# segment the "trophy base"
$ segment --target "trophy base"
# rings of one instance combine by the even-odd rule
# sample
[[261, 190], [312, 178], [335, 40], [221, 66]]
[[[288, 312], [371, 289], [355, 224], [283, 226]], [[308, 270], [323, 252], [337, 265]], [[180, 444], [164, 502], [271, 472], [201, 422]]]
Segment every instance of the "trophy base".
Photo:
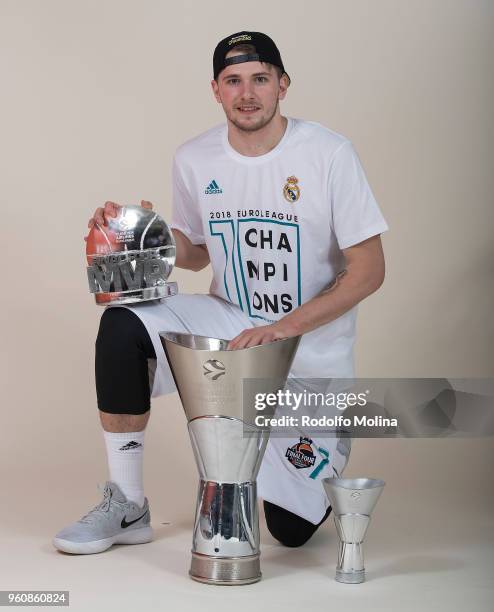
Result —
[[350, 572], [345, 572], [340, 570], [336, 570], [335, 580], [341, 583], [350, 584], [357, 584], [365, 582], [365, 570], [361, 570]]
[[196, 581], [208, 584], [227, 586], [244, 585], [258, 582], [261, 578], [259, 554], [246, 557], [215, 557], [192, 552], [192, 559], [189, 574], [192, 579]]
[[163, 285], [135, 290], [131, 290], [116, 292], [101, 292], [95, 293], [95, 300], [97, 305], [105, 306], [109, 304], [128, 304], [137, 303], [169, 297], [177, 294], [178, 289], [176, 282], [171, 282]]

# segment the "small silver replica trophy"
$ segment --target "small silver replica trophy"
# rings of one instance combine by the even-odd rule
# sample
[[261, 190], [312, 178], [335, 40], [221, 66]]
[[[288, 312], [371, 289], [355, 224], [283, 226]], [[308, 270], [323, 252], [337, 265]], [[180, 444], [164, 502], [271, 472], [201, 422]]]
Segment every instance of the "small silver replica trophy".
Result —
[[[190, 576], [197, 581], [219, 585], [239, 585], [257, 582], [261, 577], [256, 479], [270, 432], [254, 427], [256, 393], [275, 393], [284, 386], [300, 337], [294, 337], [244, 349], [227, 350], [227, 340], [189, 334], [161, 332], [160, 335], [185, 412], [192, 445], [200, 477], [194, 527]], [[256, 379], [254, 385], [243, 385], [242, 379]]]
[[363, 553], [363, 541], [370, 521], [370, 517], [385, 485], [385, 481], [366, 478], [349, 479], [335, 478], [325, 478], [322, 482], [333, 511], [334, 519], [340, 542], [339, 543], [338, 559], [335, 579], [339, 582], [353, 584], [365, 582], [365, 573]]
[[94, 294], [97, 305], [134, 303], [168, 297], [177, 293], [177, 283], [167, 281], [175, 263], [176, 249], [174, 238], [166, 223], [157, 213], [139, 206], [124, 206], [119, 209], [117, 217], [110, 217], [106, 226], [95, 224], [89, 233], [86, 244], [87, 272], [90, 292]]

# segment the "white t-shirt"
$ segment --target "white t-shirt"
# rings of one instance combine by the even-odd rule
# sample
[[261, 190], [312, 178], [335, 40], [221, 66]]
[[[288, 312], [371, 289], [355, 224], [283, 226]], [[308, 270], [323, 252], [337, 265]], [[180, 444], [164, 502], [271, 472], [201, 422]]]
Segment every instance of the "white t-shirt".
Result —
[[[387, 226], [369, 186], [362, 166], [351, 142], [343, 136], [316, 123], [289, 118], [284, 136], [275, 148], [265, 155], [252, 157], [239, 154], [229, 144], [226, 124], [213, 128], [181, 146], [176, 153], [173, 166], [173, 212], [171, 226], [185, 234], [193, 244], [206, 244], [212, 265], [213, 275], [210, 292], [239, 306], [257, 326], [278, 320], [322, 291], [345, 266], [342, 250], [387, 230]], [[304, 335], [292, 367], [291, 377], [353, 377], [353, 346], [355, 338], [356, 306], [334, 321]]]

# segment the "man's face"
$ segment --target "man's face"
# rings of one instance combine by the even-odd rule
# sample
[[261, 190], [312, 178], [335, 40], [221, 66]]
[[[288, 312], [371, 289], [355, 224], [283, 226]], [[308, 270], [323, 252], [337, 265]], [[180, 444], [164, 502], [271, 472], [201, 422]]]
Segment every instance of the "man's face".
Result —
[[[211, 83], [216, 100], [221, 103], [227, 117], [238, 129], [249, 132], [259, 130], [270, 122], [278, 111], [278, 101], [285, 97], [288, 84], [286, 76], [279, 78], [275, 67], [269, 64], [258, 62], [247, 62], [228, 66], [218, 75], [218, 80]], [[232, 50], [226, 57], [242, 54]]]

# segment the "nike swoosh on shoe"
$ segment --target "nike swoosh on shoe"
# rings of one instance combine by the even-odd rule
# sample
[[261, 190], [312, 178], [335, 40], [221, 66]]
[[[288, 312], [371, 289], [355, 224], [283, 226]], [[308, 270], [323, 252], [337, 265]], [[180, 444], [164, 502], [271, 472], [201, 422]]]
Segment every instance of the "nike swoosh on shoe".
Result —
[[121, 527], [124, 529], [137, 522], [141, 519], [147, 514], [148, 510], [146, 510], [143, 515], [142, 515], [136, 519], [133, 520], [128, 522], [127, 523], [126, 518], [125, 515], [121, 522]]

